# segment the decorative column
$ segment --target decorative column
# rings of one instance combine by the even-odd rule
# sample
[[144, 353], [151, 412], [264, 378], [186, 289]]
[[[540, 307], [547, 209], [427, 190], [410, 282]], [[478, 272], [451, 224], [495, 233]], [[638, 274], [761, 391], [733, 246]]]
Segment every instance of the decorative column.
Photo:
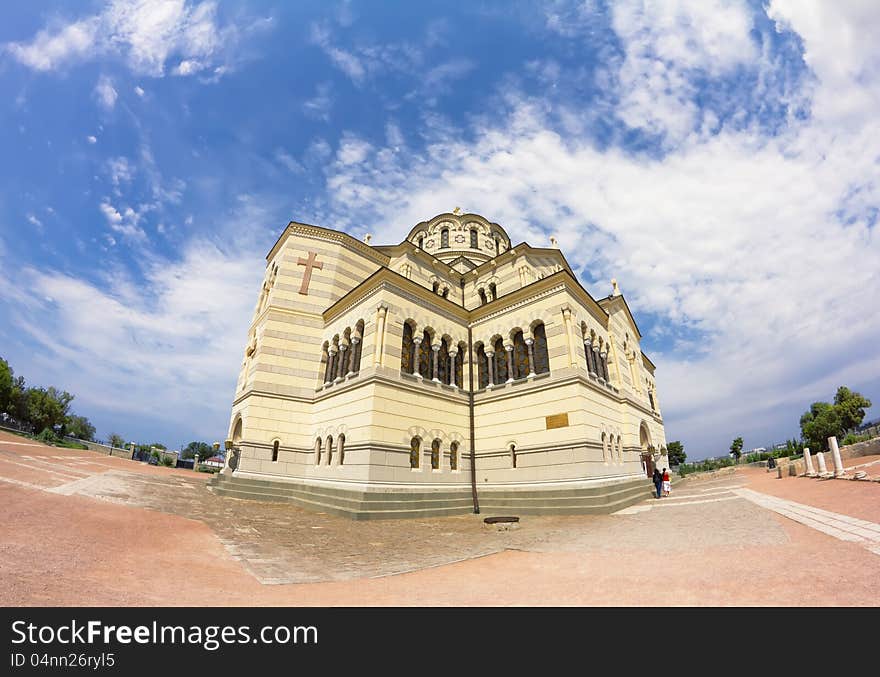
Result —
[[334, 382], [340, 382], [344, 380], [345, 367], [346, 361], [345, 357], [347, 348], [346, 344], [341, 343], [338, 347], [340, 352], [338, 358], [336, 368], [337, 373]]
[[433, 356], [432, 360], [433, 364], [432, 375], [432, 380], [436, 383], [441, 383], [438, 376], [439, 358], [439, 351], [441, 346], [442, 345], [438, 342], [431, 346]]
[[845, 470], [843, 466], [836, 436], [832, 436], [827, 439], [831, 450], [834, 467], [834, 474], [836, 478], [845, 474]]
[[419, 369], [419, 363], [420, 345], [424, 337], [414, 336], [413, 339], [413, 364], [414, 366], [413, 373], [417, 378], [421, 380], [423, 378]]
[[334, 346], [329, 347], [329, 357], [328, 368], [326, 373], [325, 382], [325, 386], [332, 384], [337, 352]]
[[322, 361], [325, 365], [325, 373], [322, 378], [325, 385], [327, 384], [330, 366], [330, 355], [328, 350], [325, 346], [322, 350]]
[[593, 350], [591, 341], [584, 341], [585, 354], [587, 365], [588, 374], [592, 376], [596, 376], [595, 366], [594, 365], [592, 352]]
[[598, 380], [602, 378], [600, 358], [598, 343], [592, 346], [594, 368], [594, 374]]
[[493, 389], [494, 383], [494, 351], [487, 351], [483, 350], [487, 358], [488, 376], [488, 381], [487, 390]]
[[527, 346], [529, 363], [529, 372], [526, 378], [532, 378], [536, 376], [534, 368], [534, 354], [533, 349], [534, 339], [530, 337], [524, 339]]
[[817, 452], [816, 457], [818, 463], [819, 477], [824, 476], [828, 474], [825, 460], [823, 452]]
[[602, 372], [606, 383], [609, 383], [609, 376], [607, 362], [607, 352], [604, 351], [600, 353]]
[[514, 347], [511, 343], [510, 345], [504, 345], [505, 350], [507, 354], [508, 371], [509, 377], [506, 383], [513, 383], [515, 379], [514, 380], [513, 359], [513, 351]]
[[566, 307], [563, 311], [564, 322], [568, 348], [570, 365], [573, 366], [577, 366], [576, 358], [572, 340], [572, 335], [571, 312], [570, 308]]
[[356, 337], [351, 337], [352, 345], [349, 358], [349, 363], [347, 377], [355, 376], [355, 361], [357, 350], [357, 346], [360, 341], [360, 339]]
[[383, 305], [378, 305], [377, 310], [376, 323], [377, 323], [375, 352], [374, 355], [374, 363], [377, 367], [382, 365], [383, 359], [384, 338], [386, 317], [388, 308]]
[[449, 351], [450, 363], [450, 369], [449, 373], [450, 377], [450, 383], [454, 388], [458, 388], [456, 381], [456, 362], [457, 350], [453, 349]]
[[805, 474], [810, 477], [815, 477], [815, 472], [813, 466], [809, 447], [804, 447]]

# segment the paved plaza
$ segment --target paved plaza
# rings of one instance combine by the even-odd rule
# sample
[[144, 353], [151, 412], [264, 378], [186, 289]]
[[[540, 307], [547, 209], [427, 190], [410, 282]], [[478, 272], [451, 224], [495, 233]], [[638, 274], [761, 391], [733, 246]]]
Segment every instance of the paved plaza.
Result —
[[[0, 496], [6, 512], [0, 542], [0, 565], [5, 583], [0, 595], [2, 605], [419, 605], [876, 606], [876, 583], [880, 561], [880, 482], [784, 478], [751, 466], [714, 479], [689, 479], [676, 486], [669, 498], [650, 499], [609, 516], [521, 517], [520, 528], [504, 532], [486, 527], [481, 520], [489, 514], [414, 520], [354, 521], [281, 503], [261, 503], [213, 495], [207, 486], [208, 474], [150, 466], [93, 452], [54, 448], [0, 431]], [[850, 462], [874, 476], [880, 475], [880, 457], [864, 457]]]

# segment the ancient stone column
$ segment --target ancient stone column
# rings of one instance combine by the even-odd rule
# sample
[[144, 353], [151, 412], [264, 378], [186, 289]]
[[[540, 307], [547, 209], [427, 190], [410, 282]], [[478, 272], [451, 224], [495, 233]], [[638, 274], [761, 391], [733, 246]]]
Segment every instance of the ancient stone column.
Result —
[[594, 374], [597, 378], [602, 378], [600, 366], [599, 348], [597, 344], [592, 347], [593, 352]]
[[813, 467], [812, 460], [809, 447], [805, 447], [804, 450], [805, 472], [807, 476], [811, 477], [815, 476], [815, 472]]
[[836, 436], [832, 436], [828, 438], [829, 447], [831, 451], [834, 467], [834, 473], [835, 477], [842, 476], [845, 472], [840, 453]]
[[508, 372], [509, 376], [506, 382], [509, 383], [514, 383], [513, 358], [513, 351], [514, 347], [511, 343], [511, 345], [505, 345], [504, 347], [507, 354]]
[[439, 351], [441, 346], [439, 342], [432, 345], [433, 360], [433, 366], [432, 373], [433, 375], [432, 380], [437, 383], [441, 382], [438, 377], [439, 357]]
[[823, 452], [817, 452], [816, 456], [818, 467], [819, 475], [822, 476], [827, 474], [827, 469], [825, 460]]
[[487, 389], [491, 389], [494, 385], [494, 351], [485, 351], [485, 355], [487, 356], [488, 376], [488, 382]]
[[413, 336], [413, 373], [417, 378], [421, 379], [423, 378], [419, 369], [419, 363], [420, 345], [423, 339], [424, 338], [417, 336]]
[[529, 372], [526, 378], [531, 378], [536, 375], [534, 367], [534, 353], [533, 349], [534, 339], [532, 338], [525, 338], [524, 340], [527, 346], [529, 363]]

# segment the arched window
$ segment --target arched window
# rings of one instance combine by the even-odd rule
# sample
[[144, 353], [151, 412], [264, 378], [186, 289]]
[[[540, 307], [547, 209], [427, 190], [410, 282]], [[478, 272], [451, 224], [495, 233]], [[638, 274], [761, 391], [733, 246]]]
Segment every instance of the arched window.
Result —
[[476, 349], [476, 353], [478, 374], [478, 381], [479, 389], [486, 388], [489, 384], [488, 361], [488, 357], [485, 352], [483, 344], [479, 344]]
[[532, 332], [534, 339], [533, 353], [535, 362], [534, 371], [536, 374], [549, 373], [550, 369], [546, 335], [543, 322], [534, 326]]
[[528, 349], [524, 339], [522, 331], [517, 331], [514, 337], [514, 352], [513, 356], [514, 370], [514, 379], [519, 379], [526, 378], [529, 373], [530, 369]]
[[517, 463], [516, 448], [515, 444], [511, 443], [509, 447], [511, 464], [511, 468], [516, 469], [517, 467]]
[[418, 469], [420, 463], [421, 443], [421, 439], [417, 436], [412, 438], [411, 442], [410, 457], [410, 465], [411, 469]]
[[478, 293], [481, 303], [481, 305], [485, 305], [487, 302], [487, 297], [484, 289], [480, 288], [479, 290], [478, 288]]
[[488, 288], [489, 286], [489, 290], [492, 300], [494, 300], [498, 298], [496, 284], [494, 283], [489, 283]]
[[344, 452], [345, 436], [346, 435], [342, 434], [338, 437], [337, 444], [338, 465], [343, 465], [344, 461]]
[[438, 439], [434, 439], [431, 446], [431, 466], [432, 470], [440, 470], [440, 451], [441, 441]]
[[441, 293], [441, 295], [443, 298], [447, 298], [449, 293], [449, 289], [448, 287], [444, 287]]
[[449, 347], [447, 339], [443, 338], [441, 341], [440, 348], [437, 355], [438, 365], [438, 377], [441, 383], [449, 385], [450, 383]]
[[450, 446], [450, 470], [458, 470], [458, 451], [459, 447], [458, 442], [452, 442]]
[[470, 247], [473, 249], [478, 249], [478, 234], [476, 229], [470, 229]]
[[431, 337], [426, 329], [423, 333], [423, 338], [419, 346], [418, 363], [418, 370], [420, 375], [424, 378], [432, 378], [431, 369]]
[[495, 251], [496, 255], [500, 253], [500, 243], [498, 238], [496, 237], [494, 241], [495, 243]]
[[467, 355], [465, 344], [459, 344], [458, 351], [458, 355], [455, 364], [455, 372], [454, 377], [455, 383], [459, 388], [463, 388], [463, 365]]
[[315, 465], [320, 465], [322, 450], [322, 442], [320, 437], [318, 437], [315, 442]]
[[419, 237], [418, 242], [418, 246], [420, 249], [424, 249], [424, 237]]
[[414, 353], [413, 330], [411, 325], [405, 321], [403, 328], [402, 350], [401, 359], [401, 371], [410, 374], [414, 373], [415, 356]]
[[494, 383], [497, 385], [504, 384], [508, 379], [508, 367], [507, 352], [504, 346], [503, 341], [500, 337], [495, 341], [494, 364]]
[[441, 248], [449, 248], [449, 228], [445, 228], [441, 230], [441, 245], [440, 243]]
[[326, 465], [330, 466], [332, 462], [333, 448], [333, 439], [331, 435], [326, 438]]
[[652, 391], [649, 386], [648, 393], [649, 400], [652, 410], [656, 410], [654, 399]]
[[325, 341], [322, 347], [322, 356], [321, 361], [324, 366], [323, 373], [323, 379], [320, 383], [324, 383], [328, 382], [329, 378], [330, 361], [329, 358], [329, 342]]
[[432, 285], [432, 290], [434, 293], [438, 293], [440, 284], [439, 281], [434, 281]]
[[278, 458], [280, 442], [276, 439], [273, 444], [272, 458], [272, 462], [277, 462]]
[[608, 449], [607, 451], [608, 443], [608, 439], [606, 433], [602, 431], [601, 438], [602, 446], [603, 460], [606, 464], [608, 461]]

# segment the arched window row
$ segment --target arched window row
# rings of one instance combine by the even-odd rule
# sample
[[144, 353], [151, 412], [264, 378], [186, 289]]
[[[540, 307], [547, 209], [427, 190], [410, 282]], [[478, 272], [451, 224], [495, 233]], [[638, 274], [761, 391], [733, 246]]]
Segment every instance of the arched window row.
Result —
[[323, 381], [324, 386], [328, 386], [334, 383], [342, 381], [346, 378], [356, 375], [360, 371], [364, 325], [364, 321], [359, 319], [354, 328], [346, 328], [340, 337], [339, 333], [330, 340], [325, 341], [322, 347]]
[[436, 278], [432, 278], [432, 292], [444, 298], [448, 298], [450, 291], [450, 285]]
[[477, 288], [477, 294], [480, 301], [480, 305], [484, 305], [498, 298], [497, 286], [495, 282], [491, 282], [486, 285]]
[[606, 432], [602, 430], [601, 437], [603, 459], [605, 463], [610, 463], [614, 462], [619, 463], [623, 463], [623, 448], [622, 437], [619, 431]]
[[426, 329], [417, 334], [412, 323], [408, 321], [403, 326], [401, 372], [447, 385], [452, 385], [463, 389], [463, 364], [467, 351], [465, 342], [456, 343], [445, 335], [438, 340]]
[[516, 330], [508, 342], [498, 337], [486, 344], [479, 342], [475, 349], [479, 389], [487, 388], [533, 377], [539, 374], [550, 373], [549, 356], [545, 329], [543, 323], [539, 322], [532, 326], [530, 337], [526, 338], [521, 330]]
[[[449, 451], [444, 453], [442, 449], [442, 441], [438, 438], [433, 439], [429, 445], [419, 436], [414, 436], [410, 443], [410, 467], [413, 471], [422, 469], [423, 455], [430, 448], [430, 457], [429, 462], [431, 471], [439, 471], [447, 469], [454, 471], [460, 470], [460, 455], [459, 444], [456, 440], [449, 444]], [[447, 462], [442, 462], [445, 457]]]
[[316, 437], [314, 448], [314, 461], [316, 466], [324, 465], [329, 466], [332, 464], [340, 466], [344, 464], [346, 436], [341, 433], [335, 440], [335, 448], [334, 445], [334, 437], [330, 434], [324, 439], [320, 436]]
[[609, 348], [609, 344], [608, 340], [596, 334], [595, 330], [587, 328], [586, 323], [581, 323], [582, 337], [587, 365], [589, 374], [608, 383], [610, 382], [608, 363]]

